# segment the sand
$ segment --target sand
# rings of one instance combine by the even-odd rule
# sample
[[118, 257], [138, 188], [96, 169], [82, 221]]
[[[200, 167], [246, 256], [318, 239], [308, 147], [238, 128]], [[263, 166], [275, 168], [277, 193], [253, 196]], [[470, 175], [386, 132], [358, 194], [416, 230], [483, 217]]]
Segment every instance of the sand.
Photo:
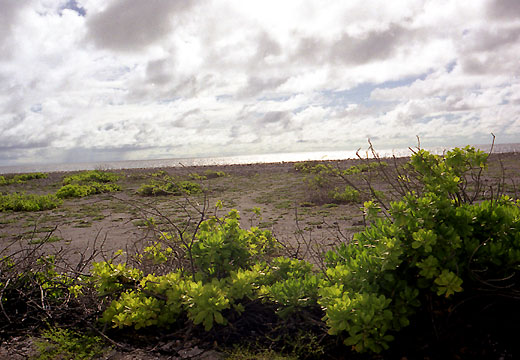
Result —
[[[349, 241], [354, 233], [363, 229], [364, 221], [361, 209], [364, 199], [354, 203], [336, 204], [319, 197], [304, 181], [304, 174], [295, 170], [295, 163], [278, 163], [197, 167], [119, 170], [121, 191], [115, 193], [94, 195], [79, 199], [68, 199], [57, 209], [38, 212], [0, 212], [0, 254], [39, 243], [41, 239], [51, 236], [51, 242], [45, 244], [46, 251], [66, 251], [76, 262], [95, 248], [102, 247], [108, 254], [119, 249], [131, 251], [158, 237], [145, 224], [146, 219], [153, 217], [161, 231], [174, 231], [171, 223], [181, 226], [189, 219], [196, 222], [200, 216], [196, 212], [204, 209], [206, 216], [215, 215], [215, 204], [220, 199], [224, 206], [216, 214], [223, 217], [231, 208], [240, 211], [242, 227], [257, 226], [271, 231], [284, 246], [289, 254], [310, 259], [343, 241]], [[148, 183], [154, 178], [151, 174], [163, 171], [174, 178], [187, 179], [191, 173], [203, 174], [208, 170], [225, 172], [226, 176], [197, 181], [207, 190], [204, 195], [143, 197], [136, 192], [142, 184]], [[487, 186], [505, 181], [505, 190], [512, 196], [516, 196], [516, 186], [519, 182], [520, 172], [520, 156], [515, 153], [492, 155], [483, 182]], [[60, 188], [63, 177], [71, 173], [50, 173], [48, 178], [0, 187], [0, 191], [5, 193], [14, 191], [43, 194], [56, 192]], [[390, 191], [388, 181], [380, 174], [374, 174], [371, 180], [373, 187], [384, 192]], [[360, 159], [328, 162], [342, 168], [360, 163]], [[353, 177], [351, 181], [362, 187], [365, 181], [360, 177]], [[261, 209], [261, 217], [254, 213], [254, 208]], [[397, 163], [403, 163], [407, 159], [397, 159]]]

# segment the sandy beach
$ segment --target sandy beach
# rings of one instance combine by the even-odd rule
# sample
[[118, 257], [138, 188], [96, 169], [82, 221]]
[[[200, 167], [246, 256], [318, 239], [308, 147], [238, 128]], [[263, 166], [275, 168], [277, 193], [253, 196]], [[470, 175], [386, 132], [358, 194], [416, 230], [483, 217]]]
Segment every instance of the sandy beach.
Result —
[[[256, 226], [272, 231], [275, 237], [286, 246], [289, 253], [302, 257], [310, 258], [342, 241], [348, 241], [354, 233], [362, 229], [364, 225], [362, 207], [363, 201], [347, 203], [328, 202], [318, 198], [304, 181], [305, 174], [295, 170], [295, 163], [286, 163], [118, 170], [114, 172], [120, 175], [118, 182], [122, 190], [117, 192], [93, 195], [78, 199], [67, 199], [56, 209], [37, 212], [5, 212], [0, 214], [0, 249], [13, 249], [36, 244], [50, 235], [52, 241], [45, 244], [49, 251], [66, 250], [72, 258], [79, 258], [89, 248], [102, 246], [109, 253], [119, 249], [133, 249], [156, 237], [146, 225], [146, 220], [153, 217], [158, 229], [162, 231], [172, 231], [171, 223], [183, 225], [200, 217], [196, 212], [205, 209], [205, 216], [215, 215], [215, 202], [221, 199], [223, 206], [216, 214], [223, 217], [231, 208], [240, 211], [242, 227]], [[503, 189], [514, 197], [520, 176], [520, 155], [513, 153], [492, 155], [483, 178], [484, 184], [504, 182]], [[146, 197], [139, 195], [136, 190], [156, 177], [159, 172], [177, 179], [192, 179], [206, 189], [205, 193], [186, 197], [169, 195]], [[20, 192], [42, 194], [55, 193], [62, 185], [63, 178], [73, 173], [50, 173], [46, 179], [38, 179], [19, 184], [4, 186], [0, 189], [3, 193]], [[376, 190], [389, 191], [388, 182], [384, 177], [375, 175], [369, 180]], [[342, 169], [361, 163], [361, 159], [327, 162]], [[203, 175], [208, 172], [224, 172], [226, 176], [194, 180], [193, 174]], [[353, 177], [352, 181], [362, 186], [365, 180], [361, 177]], [[402, 164], [407, 159], [401, 158], [396, 162]]]

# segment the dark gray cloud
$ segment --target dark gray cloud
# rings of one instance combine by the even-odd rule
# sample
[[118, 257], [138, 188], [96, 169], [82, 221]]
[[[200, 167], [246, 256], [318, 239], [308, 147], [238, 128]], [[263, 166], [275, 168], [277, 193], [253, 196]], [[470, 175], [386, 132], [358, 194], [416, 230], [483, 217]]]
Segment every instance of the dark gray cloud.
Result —
[[164, 85], [170, 82], [173, 78], [173, 72], [174, 70], [170, 63], [169, 59], [159, 59], [161, 60], [156, 60], [148, 62], [146, 69], [147, 82], [152, 83], [158, 85]]
[[466, 51], [495, 51], [504, 46], [517, 43], [520, 38], [520, 27], [506, 28], [503, 27], [499, 28], [481, 29], [468, 33], [463, 40], [463, 46]]
[[504, 19], [515, 19], [520, 18], [520, 1], [516, 0], [489, 0], [487, 11], [489, 16], [493, 18]]
[[303, 37], [299, 42], [296, 53], [294, 55], [294, 61], [298, 62], [317, 63], [323, 63], [328, 55], [328, 51], [325, 51], [328, 45], [322, 40], [318, 38], [312, 37]]
[[183, 0], [115, 0], [103, 11], [89, 17], [87, 22], [88, 36], [98, 47], [121, 51], [137, 51], [150, 45], [167, 35], [171, 30], [179, 15], [194, 5], [197, 1]]
[[174, 127], [183, 128], [199, 128], [207, 126], [209, 124], [209, 120], [205, 119], [204, 115], [200, 109], [194, 109], [189, 111], [184, 112], [179, 118], [171, 122]]
[[260, 119], [260, 123], [264, 124], [275, 123], [284, 122], [288, 119], [289, 115], [289, 112], [285, 111], [272, 111], [267, 113]]
[[520, 69], [518, 66], [518, 61], [515, 59], [511, 59], [511, 56], [495, 53], [493, 54], [488, 54], [482, 57], [471, 54], [465, 55], [461, 57], [460, 62], [461, 68], [465, 73], [474, 75], [509, 74], [511, 77], [520, 75]]
[[255, 96], [262, 93], [266, 91], [273, 91], [279, 86], [286, 82], [288, 78], [285, 77], [281, 78], [265, 78], [254, 76], [250, 76], [247, 83], [237, 94], [239, 98]]
[[256, 54], [258, 58], [264, 58], [271, 55], [279, 55], [281, 52], [281, 47], [279, 43], [265, 32], [261, 32], [257, 39], [257, 47]]
[[316, 64], [321, 64], [331, 62], [348, 65], [357, 65], [367, 63], [378, 60], [383, 60], [391, 57], [395, 54], [399, 47], [405, 43], [409, 45], [415, 38], [417, 32], [405, 28], [401, 25], [391, 24], [386, 30], [375, 30], [368, 32], [360, 37], [355, 37], [345, 33], [337, 40], [332, 42], [315, 37], [305, 37], [300, 40], [293, 58], [297, 62]]
[[[290, 127], [292, 118], [290, 111], [271, 111], [264, 114], [258, 119], [258, 123], [261, 128], [273, 126], [277, 126], [287, 130]], [[261, 131], [260, 129], [257, 130]]]
[[332, 59], [338, 62], [346, 64], [361, 64], [370, 62], [376, 60], [382, 60], [391, 57], [396, 51], [402, 42], [411, 40], [412, 33], [399, 25], [392, 24], [388, 29], [380, 31], [371, 31], [361, 38], [355, 37], [345, 34], [336, 42], [332, 46], [330, 55]]
[[0, 137], [0, 143], [3, 143], [0, 146], [0, 151], [15, 150], [20, 149], [29, 149], [47, 147], [52, 144], [52, 139], [49, 137], [44, 139], [38, 140], [37, 139], [33, 140], [28, 140], [25, 138], [15, 138], [11, 137]]
[[169, 102], [181, 98], [188, 98], [196, 96], [215, 87], [215, 75], [211, 74], [201, 75], [178, 75], [173, 67], [169, 70], [162, 71], [162, 67], [158, 65], [158, 68], [147, 73], [146, 77], [133, 83], [127, 96], [127, 100], [136, 101], [152, 100], [162, 102]]

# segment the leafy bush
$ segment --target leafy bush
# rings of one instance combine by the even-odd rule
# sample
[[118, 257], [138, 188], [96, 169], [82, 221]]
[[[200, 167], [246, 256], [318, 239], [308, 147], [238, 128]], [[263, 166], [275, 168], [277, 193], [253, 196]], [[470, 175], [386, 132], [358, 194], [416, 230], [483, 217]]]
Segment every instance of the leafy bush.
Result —
[[505, 289], [512, 284], [511, 274], [515, 274], [520, 264], [520, 203], [506, 197], [484, 201], [478, 204], [469, 204], [470, 197], [464, 195], [463, 177], [475, 166], [485, 167], [485, 154], [471, 148], [452, 150], [443, 157], [432, 155], [422, 150], [412, 156], [410, 163], [424, 185], [422, 194], [409, 193], [400, 201], [392, 203], [388, 212], [390, 216], [383, 220], [376, 217], [377, 210], [373, 203], [365, 203], [372, 225], [362, 232], [355, 235], [351, 245], [342, 244], [338, 249], [327, 254], [326, 259], [328, 266], [326, 279], [320, 289], [320, 303], [326, 311], [326, 321], [331, 334], [345, 336], [344, 344], [353, 346], [358, 351], [379, 352], [387, 347], [396, 332], [410, 323], [411, 316], [417, 312], [428, 311], [425, 301], [432, 296], [442, 296], [447, 300], [432, 302], [437, 307], [429, 310], [437, 314], [449, 314], [453, 296], [460, 302], [479, 293], [493, 294], [491, 279], [503, 279]]
[[0, 195], [0, 212], [11, 210], [14, 211], [40, 211], [52, 209], [56, 208], [62, 203], [56, 196], [52, 195], [41, 195], [18, 193], [11, 193], [13, 194]]
[[318, 290], [318, 286], [321, 281], [321, 276], [313, 271], [313, 265], [303, 260], [292, 259], [285, 257], [277, 257], [268, 266], [266, 263], [267, 268], [262, 270], [263, 276], [260, 280], [263, 286], [259, 292], [277, 305], [278, 314], [284, 318], [303, 308], [317, 306]]
[[119, 185], [110, 183], [106, 184], [96, 183], [98, 182], [93, 182], [87, 185], [75, 184], [68, 184], [63, 186], [57, 191], [56, 196], [61, 199], [72, 198], [79, 198], [94, 194], [105, 193], [109, 192], [120, 191], [121, 189]]
[[244, 230], [240, 228], [239, 215], [236, 210], [231, 210], [225, 219], [212, 218], [202, 223], [196, 235], [196, 241], [191, 249], [191, 255], [198, 270], [207, 276], [219, 278], [229, 276], [230, 272], [242, 268], [247, 268], [256, 262], [273, 253], [276, 248], [277, 244], [270, 231], [263, 231], [257, 228], [252, 228], [249, 230]]
[[85, 171], [78, 174], [65, 177], [62, 181], [63, 185], [73, 184], [98, 183], [111, 183], [115, 182], [119, 179], [119, 175], [111, 172], [107, 172], [98, 170], [93, 170], [91, 171]]
[[30, 180], [47, 178], [49, 174], [45, 173], [38, 172], [36, 173], [32, 173], [22, 174], [16, 175], [9, 177], [0, 176], [0, 185], [7, 185], [15, 183], [23, 183]]
[[112, 173], [96, 170], [83, 172], [78, 174], [65, 177], [62, 182], [63, 186], [57, 191], [56, 196], [61, 199], [72, 198], [79, 198], [95, 194], [119, 191], [122, 190], [120, 186], [113, 183], [119, 179], [119, 175]]
[[335, 203], [342, 203], [359, 202], [360, 200], [360, 196], [359, 191], [355, 189], [350, 186], [346, 186], [342, 191], [340, 188], [335, 188], [335, 189], [329, 192], [329, 197], [333, 199]]
[[[223, 314], [224, 310], [244, 311], [240, 301], [258, 297], [260, 269], [255, 263], [270, 256], [277, 249], [277, 243], [270, 233], [256, 228], [245, 230], [240, 228], [238, 211], [233, 210], [224, 218], [211, 218], [201, 223], [192, 245], [183, 245], [187, 260], [193, 264], [195, 272], [190, 275], [186, 275], [190, 268], [181, 268], [160, 276], [151, 274], [145, 276], [142, 272], [123, 263], [115, 265], [110, 262], [95, 263], [93, 267], [93, 281], [100, 294], [112, 296], [113, 300], [101, 319], [115, 327], [133, 326], [137, 329], [149, 326], [169, 326], [175, 323], [181, 316], [185, 316], [196, 324], [202, 324], [207, 331], [217, 324], [225, 325], [227, 321]], [[169, 247], [163, 249], [159, 242], [146, 248], [141, 259], [149, 257], [162, 263], [175, 254]]]
[[189, 181], [175, 181], [169, 178], [167, 181], [153, 181], [148, 184], [143, 184], [137, 191], [139, 195], [146, 196], [155, 196], [166, 195], [170, 194], [175, 196], [184, 195], [189, 195], [201, 193], [203, 192], [203, 188], [197, 183]]

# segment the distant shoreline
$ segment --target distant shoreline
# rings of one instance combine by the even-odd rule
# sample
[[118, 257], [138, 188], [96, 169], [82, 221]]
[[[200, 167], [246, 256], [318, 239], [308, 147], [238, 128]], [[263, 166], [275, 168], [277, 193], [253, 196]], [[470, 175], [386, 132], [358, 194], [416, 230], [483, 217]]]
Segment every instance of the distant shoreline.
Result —
[[[111, 161], [89, 162], [54, 164], [11, 165], [7, 166], [0, 166], [0, 175], [35, 172], [61, 173], [88, 170], [111, 170], [115, 171], [137, 169], [183, 168], [208, 167], [265, 164], [275, 164], [292, 163], [306, 161], [320, 161], [357, 160], [356, 151], [323, 151], [320, 152], [282, 153], [274, 154], [246, 155], [219, 157], [193, 158], [155, 159], [149, 160], [133, 160]], [[405, 158], [410, 156], [411, 152], [409, 148], [376, 151], [381, 158]], [[515, 153], [520, 152], [520, 144], [496, 144], [493, 153]], [[445, 147], [427, 148], [425, 149], [436, 154], [440, 154], [451, 148]], [[488, 152], [491, 145], [474, 145], [480, 149]], [[366, 150], [358, 152], [362, 155], [366, 155]]]

